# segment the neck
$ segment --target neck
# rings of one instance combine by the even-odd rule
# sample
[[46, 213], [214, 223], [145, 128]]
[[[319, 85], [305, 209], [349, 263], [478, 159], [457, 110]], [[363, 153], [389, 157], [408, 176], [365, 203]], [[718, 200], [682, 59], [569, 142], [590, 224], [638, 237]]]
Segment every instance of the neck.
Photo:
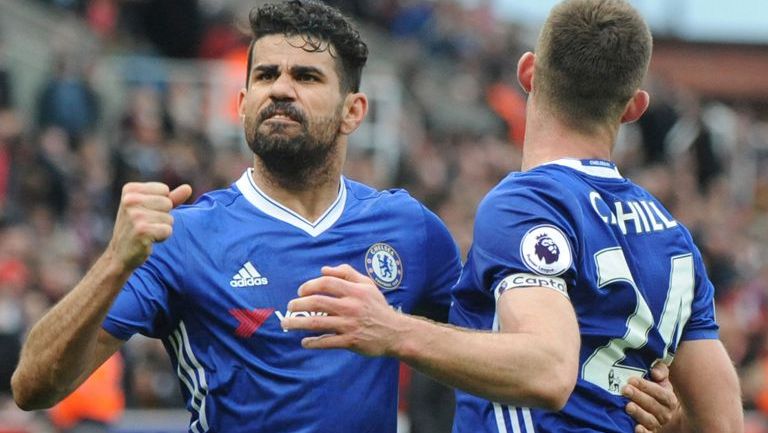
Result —
[[526, 171], [542, 164], [564, 158], [583, 159], [595, 159], [610, 160], [612, 147], [618, 132], [618, 127], [608, 126], [596, 128], [594, 132], [587, 133], [571, 127], [551, 114], [535, 109], [529, 99], [529, 106], [527, 111], [526, 132], [523, 149], [522, 171]]
[[338, 197], [341, 171], [344, 162], [343, 156], [330, 160], [328, 165], [319, 168], [308, 174], [302, 180], [286, 179], [269, 171], [257, 156], [254, 160], [253, 180], [258, 187], [271, 198], [300, 215], [308, 221], [313, 222], [320, 218], [336, 199]]

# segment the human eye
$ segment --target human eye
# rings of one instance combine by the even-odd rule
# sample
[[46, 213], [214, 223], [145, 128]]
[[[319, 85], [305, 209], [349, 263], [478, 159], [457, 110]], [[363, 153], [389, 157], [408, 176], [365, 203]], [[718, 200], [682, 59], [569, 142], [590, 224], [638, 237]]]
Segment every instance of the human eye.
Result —
[[259, 81], [270, 81], [275, 79], [276, 77], [276, 73], [272, 71], [262, 71], [258, 73], [257, 73], [254, 78]]
[[311, 73], [301, 73], [296, 77], [297, 81], [304, 82], [315, 82], [319, 81], [319, 79], [315, 74]]

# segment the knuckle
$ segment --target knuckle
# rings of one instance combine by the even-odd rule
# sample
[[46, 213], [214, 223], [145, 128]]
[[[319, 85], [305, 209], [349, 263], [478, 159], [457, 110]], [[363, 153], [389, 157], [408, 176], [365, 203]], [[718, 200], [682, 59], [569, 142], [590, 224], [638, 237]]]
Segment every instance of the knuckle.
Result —
[[342, 302], [339, 302], [338, 310], [340, 314], [346, 317], [354, 317], [358, 316], [358, 306], [356, 302], [347, 300], [343, 300]]
[[350, 347], [357, 348], [361, 346], [362, 342], [360, 337], [355, 333], [349, 333], [347, 339], [348, 343]]
[[323, 320], [323, 316], [312, 316], [311, 318], [311, 322], [312, 326], [316, 329], [319, 329], [326, 325]]
[[124, 184], [122, 188], [122, 193], [124, 194], [135, 191], [138, 189], [140, 184], [135, 182], [127, 182], [129, 183]]
[[170, 214], [164, 213], [160, 213], [156, 215], [156, 221], [161, 224], [171, 226], [172, 222]]
[[144, 220], [144, 214], [140, 209], [134, 208], [129, 208], [127, 209], [126, 210], [126, 214], [129, 218], [129, 219], [135, 223], [138, 223]]
[[172, 208], [173, 210], [173, 203], [171, 199], [167, 197], [163, 197], [162, 200], [161, 205], [161, 209], [166, 212], [169, 212]]
[[149, 231], [149, 225], [143, 222], [138, 222], [134, 224], [134, 232], [137, 237], [143, 237], [147, 235]]
[[633, 385], [636, 387], [640, 390], [646, 393], [649, 389], [648, 384], [650, 383], [646, 380], [639, 380]]
[[345, 334], [351, 335], [355, 335], [356, 333], [355, 332], [357, 328], [354, 322], [348, 320], [344, 320], [340, 322], [339, 329]]
[[127, 206], [133, 206], [138, 205], [141, 201], [141, 195], [138, 193], [131, 191], [123, 193], [122, 202]]
[[149, 190], [156, 194], [165, 195], [167, 196], [170, 192], [170, 188], [167, 184], [160, 182], [148, 182], [146, 185]]

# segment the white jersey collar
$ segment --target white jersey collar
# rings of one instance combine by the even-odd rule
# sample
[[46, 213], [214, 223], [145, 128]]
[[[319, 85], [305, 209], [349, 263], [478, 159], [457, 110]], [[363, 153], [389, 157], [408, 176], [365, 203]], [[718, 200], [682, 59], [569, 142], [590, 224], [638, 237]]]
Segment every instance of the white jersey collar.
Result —
[[312, 236], [317, 237], [331, 227], [342, 215], [345, 205], [347, 193], [343, 176], [340, 179], [338, 196], [330, 206], [315, 222], [311, 222], [295, 212], [282, 205], [262, 191], [255, 183], [252, 176], [253, 169], [249, 167], [235, 184], [246, 199], [255, 207], [270, 216], [300, 229]]
[[623, 178], [615, 164], [609, 161], [593, 159], [586, 159], [582, 160], [576, 159], [565, 158], [542, 164], [543, 165], [548, 165], [553, 164], [568, 167], [589, 175], [599, 177], [617, 179], [623, 179]]

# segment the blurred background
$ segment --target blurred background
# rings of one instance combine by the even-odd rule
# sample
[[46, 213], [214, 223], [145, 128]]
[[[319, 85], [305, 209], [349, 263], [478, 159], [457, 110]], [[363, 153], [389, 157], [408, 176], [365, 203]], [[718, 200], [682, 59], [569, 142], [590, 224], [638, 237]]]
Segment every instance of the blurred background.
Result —
[[[187, 419], [174, 373], [160, 342], [136, 336], [99, 373], [89, 387], [53, 411], [26, 413], [14, 408], [8, 384], [22, 341], [30, 326], [77, 282], [108, 242], [121, 186], [128, 180], [160, 180], [172, 186], [190, 182], [196, 195], [231, 184], [251, 162], [235, 110], [237, 93], [245, 79], [247, 11], [262, 2], [238, 0], [1, 0], [0, 5], [0, 433], [93, 432], [185, 432]], [[768, 4], [761, 0], [635, 0], [635, 4], [652, 25], [656, 39], [652, 70], [646, 86], [652, 93], [652, 105], [641, 121], [623, 128], [615, 155], [624, 175], [651, 190], [692, 231], [704, 255], [713, 282], [723, 340], [741, 376], [749, 433], [768, 431], [768, 145]], [[402, 187], [443, 217], [466, 255], [476, 204], [507, 172], [519, 169], [525, 100], [514, 78], [518, 56], [533, 47], [539, 26], [555, 1], [473, 0], [330, 0], [358, 21], [372, 52], [362, 85], [372, 102], [368, 120], [354, 136], [345, 175], [381, 188]], [[401, 374], [401, 432], [442, 433], [450, 431], [453, 395], [443, 387], [405, 368]]]

